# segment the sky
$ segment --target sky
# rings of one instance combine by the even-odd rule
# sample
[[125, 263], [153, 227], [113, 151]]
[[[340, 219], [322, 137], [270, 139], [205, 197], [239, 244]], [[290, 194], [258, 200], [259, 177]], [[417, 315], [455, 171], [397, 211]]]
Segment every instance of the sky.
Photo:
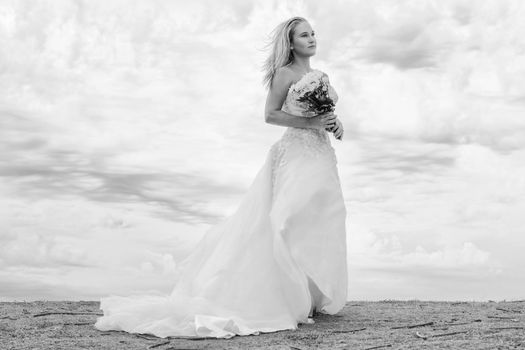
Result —
[[336, 113], [346, 129], [342, 142], [330, 137], [336, 153], [347, 214], [348, 300], [511, 300], [525, 298], [525, 81], [525, 4], [519, 0], [483, 0], [260, 1], [238, 0], [213, 1], [79, 0], [0, 0], [0, 301], [29, 300], [96, 300], [103, 295], [172, 291], [174, 269], [210, 227], [234, 212], [284, 127], [264, 123], [265, 90], [261, 70], [271, 29], [291, 16], [305, 16], [317, 34], [317, 52], [310, 65], [327, 73], [339, 97]]

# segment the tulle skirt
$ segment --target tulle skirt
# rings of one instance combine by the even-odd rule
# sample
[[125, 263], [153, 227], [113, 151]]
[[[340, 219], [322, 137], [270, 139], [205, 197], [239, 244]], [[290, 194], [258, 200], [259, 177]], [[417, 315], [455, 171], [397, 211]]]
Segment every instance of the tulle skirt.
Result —
[[209, 229], [190, 255], [180, 263], [171, 294], [116, 296], [102, 297], [99, 304], [105, 315], [98, 318], [94, 328], [101, 330], [121, 330], [132, 333], [152, 334], [162, 338], [167, 336], [231, 338], [236, 335], [244, 335], [298, 328], [298, 324], [307, 323], [309, 314], [313, 308], [322, 313], [335, 314], [345, 305], [347, 293], [346, 234], [345, 229], [346, 212], [336, 165], [335, 155], [325, 133], [304, 129], [288, 128], [282, 138], [272, 146], [265, 161], [234, 214]]

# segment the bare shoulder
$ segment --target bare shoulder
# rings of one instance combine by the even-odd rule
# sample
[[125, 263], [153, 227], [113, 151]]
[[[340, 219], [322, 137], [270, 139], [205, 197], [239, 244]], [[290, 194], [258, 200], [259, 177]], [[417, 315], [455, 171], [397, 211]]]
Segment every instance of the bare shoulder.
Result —
[[282, 66], [284, 67], [279, 67], [276, 71], [274, 76], [272, 85], [275, 84], [275, 86], [282, 88], [285, 87], [289, 87], [294, 81], [296, 73], [288, 67], [286, 66]]
[[316, 69], [321, 75], [322, 76], [326, 77], [328, 79], [329, 77], [327, 73], [321, 70], [317, 69]]

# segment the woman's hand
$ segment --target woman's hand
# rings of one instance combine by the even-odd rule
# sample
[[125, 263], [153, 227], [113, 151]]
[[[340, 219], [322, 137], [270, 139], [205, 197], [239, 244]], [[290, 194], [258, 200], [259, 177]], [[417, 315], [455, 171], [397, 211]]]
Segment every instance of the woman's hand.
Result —
[[331, 128], [335, 126], [336, 124], [336, 119], [337, 117], [332, 111], [321, 114], [320, 114], [314, 117], [309, 118], [310, 124], [312, 128], [320, 129], [322, 130]]
[[331, 132], [333, 132], [336, 139], [342, 140], [342, 138], [344, 131], [341, 121], [338, 119], [336, 119], [335, 122], [336, 123]]

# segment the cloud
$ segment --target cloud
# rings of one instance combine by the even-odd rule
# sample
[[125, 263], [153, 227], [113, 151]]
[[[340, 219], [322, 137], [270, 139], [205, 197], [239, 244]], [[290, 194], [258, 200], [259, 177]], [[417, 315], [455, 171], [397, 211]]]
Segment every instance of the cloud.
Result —
[[413, 265], [427, 267], [450, 268], [456, 269], [466, 266], [471, 266], [484, 265], [489, 261], [490, 253], [479, 249], [473, 242], [464, 242], [461, 248], [451, 248], [429, 252], [421, 246], [417, 246], [416, 250], [400, 257], [400, 264]]
[[24, 232], [24, 234], [17, 234], [16, 230], [1, 235], [2, 245], [0, 248], [0, 265], [5, 266], [12, 266], [47, 267], [79, 268], [91, 266], [95, 263], [90, 260], [88, 252], [76, 244], [75, 240], [71, 239], [66, 236], [45, 236], [41, 234]]
[[149, 259], [145, 261], [141, 262], [140, 267], [141, 270], [149, 273], [154, 272], [158, 272], [164, 275], [169, 275], [173, 276], [176, 272], [177, 263], [175, 261], [173, 255], [169, 254], [161, 254], [154, 252], [148, 251]]
[[[363, 144], [362, 151], [363, 158], [355, 163], [356, 166], [362, 166], [372, 176], [407, 174], [430, 173], [438, 174], [449, 170], [455, 166], [456, 156], [455, 152], [447, 145], [422, 145], [419, 147], [415, 147], [413, 142], [385, 138], [381, 141], [376, 142], [372, 141]], [[384, 140], [386, 140], [396, 147], [389, 147], [385, 148]]]
[[3, 271], [0, 274], [0, 279], [3, 283], [0, 283], [0, 301], [10, 302], [16, 300], [22, 301], [45, 300], [77, 300], [80, 291], [70, 287], [66, 284], [57, 285], [57, 284], [44, 281], [40, 281], [34, 278], [34, 276], [28, 277], [23, 277], [18, 274], [7, 273]]
[[397, 234], [388, 235], [384, 234], [379, 235], [369, 230], [358, 229], [359, 224], [351, 223], [351, 234], [348, 242], [349, 264], [363, 271], [368, 270], [397, 271], [408, 274], [421, 269], [430, 273], [440, 271], [440, 273], [447, 271], [453, 274], [459, 271], [478, 270], [479, 268], [488, 269], [496, 274], [499, 270], [499, 263], [492, 260], [490, 252], [482, 250], [474, 242], [463, 242], [458, 246], [452, 245], [431, 251], [418, 244], [413, 251], [407, 251]]
[[[520, 1], [334, 1], [328, 4], [315, 1], [262, 2], [234, 0], [217, 3], [210, 1], [119, 1], [0, 3], [0, 42], [5, 52], [0, 57], [0, 208], [0, 264], [11, 273], [0, 277], [11, 295], [51, 295], [54, 287], [59, 298], [67, 293], [94, 297], [110, 290], [124, 292], [131, 289], [168, 289], [171, 271], [207, 228], [233, 212], [283, 128], [263, 123], [265, 92], [261, 84], [264, 40], [277, 23], [296, 14], [307, 17], [314, 26], [319, 45], [311, 66], [327, 72], [340, 98], [336, 111], [345, 126], [345, 142], [332, 141], [338, 157], [344, 196], [348, 207], [349, 245], [354, 286], [364, 294], [380, 296], [371, 286], [400, 295], [430, 295], [446, 285], [450, 296], [468, 297], [484, 277], [500, 289], [493, 294], [522, 292], [522, 282], [513, 280], [523, 262], [518, 250], [523, 244], [521, 213], [525, 207], [523, 152], [525, 144], [523, 64], [525, 43], [524, 8]], [[27, 287], [32, 280], [38, 288]]]
[[372, 63], [389, 63], [401, 70], [408, 69], [431, 67], [437, 66], [442, 55], [445, 51], [446, 47], [442, 42], [438, 42], [434, 38], [436, 30], [434, 23], [436, 16], [422, 16], [419, 14], [415, 14], [411, 20], [406, 20], [398, 17], [399, 21], [385, 21], [379, 25], [380, 31], [376, 33], [374, 37], [361, 55], [362, 58]]

